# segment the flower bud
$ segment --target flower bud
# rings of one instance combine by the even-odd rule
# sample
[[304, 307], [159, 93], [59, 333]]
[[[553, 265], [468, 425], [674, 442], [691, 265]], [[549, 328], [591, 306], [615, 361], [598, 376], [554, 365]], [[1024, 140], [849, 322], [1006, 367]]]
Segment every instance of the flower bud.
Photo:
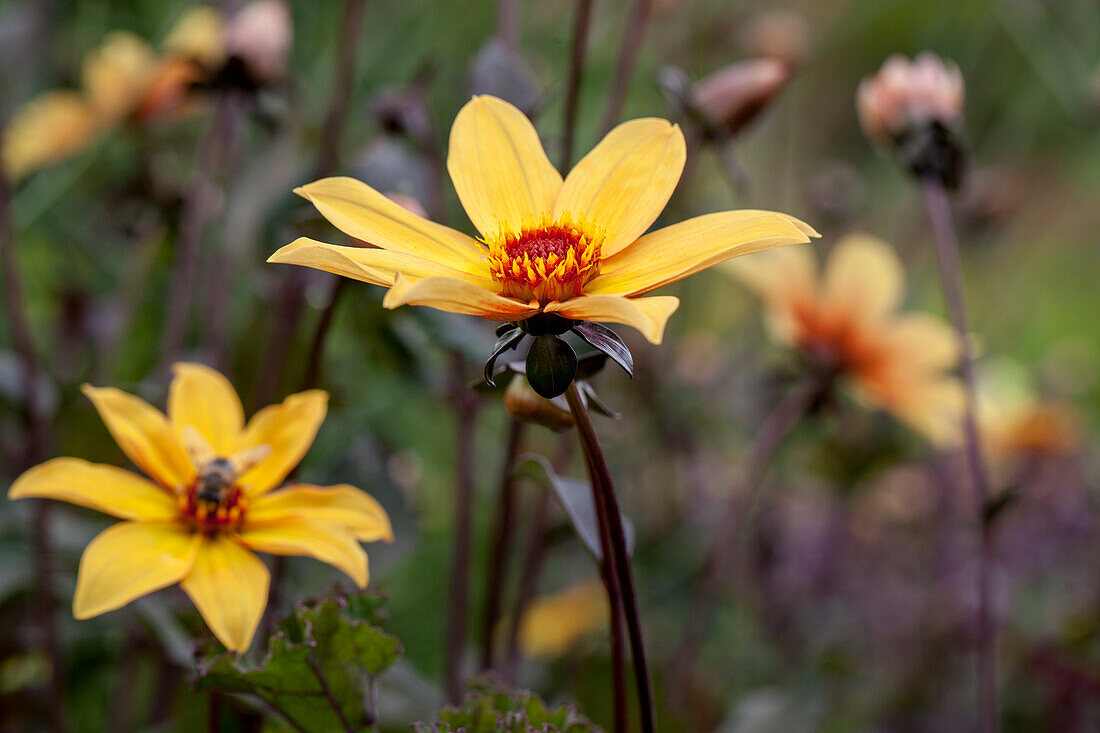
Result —
[[956, 128], [960, 125], [964, 95], [964, 82], [956, 64], [945, 64], [938, 56], [925, 52], [912, 61], [900, 55], [890, 56], [875, 76], [865, 77], [858, 88], [857, 107], [861, 126], [866, 136], [876, 144], [891, 145], [917, 128], [937, 123], [948, 129]]
[[923, 53], [913, 61], [899, 55], [889, 57], [877, 74], [862, 81], [857, 92], [857, 109], [862, 129], [872, 143], [890, 149], [911, 172], [923, 179], [938, 180], [946, 189], [958, 188], [964, 167], [964, 150], [956, 132], [961, 123], [964, 89], [961, 73], [955, 64], [948, 65], [931, 53]]
[[760, 58], [733, 63], [711, 74], [698, 82], [692, 90], [692, 100], [695, 106], [711, 124], [723, 129], [730, 135], [736, 135], [762, 111], [778, 94], [790, 77], [790, 69], [784, 62], [769, 58]]
[[247, 5], [230, 19], [226, 33], [228, 55], [238, 57], [245, 65], [252, 80], [260, 84], [276, 82], [284, 77], [293, 35], [292, 19], [288, 6], [281, 0], [258, 0]]
[[561, 404], [562, 400], [558, 397], [552, 400], [542, 397], [535, 392], [522, 374], [515, 374], [506, 391], [504, 400], [506, 409], [512, 417], [521, 422], [538, 424], [558, 433], [573, 427], [575, 421], [570, 411]]

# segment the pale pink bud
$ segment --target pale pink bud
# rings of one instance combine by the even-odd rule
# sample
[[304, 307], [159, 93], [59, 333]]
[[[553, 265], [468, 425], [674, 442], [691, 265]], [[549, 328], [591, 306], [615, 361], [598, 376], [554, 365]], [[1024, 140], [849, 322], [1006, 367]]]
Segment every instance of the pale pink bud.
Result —
[[725, 128], [731, 135], [735, 135], [757, 116], [778, 94], [790, 77], [790, 68], [783, 62], [769, 57], [736, 62], [714, 72], [697, 83], [691, 92], [694, 104], [712, 124]]
[[925, 52], [912, 61], [901, 55], [894, 55], [887, 59], [877, 74], [863, 79], [857, 91], [857, 107], [861, 126], [868, 138], [878, 144], [890, 144], [914, 128], [936, 123], [953, 129], [960, 124], [964, 97], [964, 85], [961, 73], [954, 63], [947, 64], [933, 54]]
[[260, 83], [270, 83], [282, 79], [286, 72], [287, 61], [293, 37], [293, 25], [289, 7], [281, 0], [258, 0], [247, 5], [230, 19], [226, 33], [227, 50], [230, 56], [235, 56], [243, 61], [254, 80]]

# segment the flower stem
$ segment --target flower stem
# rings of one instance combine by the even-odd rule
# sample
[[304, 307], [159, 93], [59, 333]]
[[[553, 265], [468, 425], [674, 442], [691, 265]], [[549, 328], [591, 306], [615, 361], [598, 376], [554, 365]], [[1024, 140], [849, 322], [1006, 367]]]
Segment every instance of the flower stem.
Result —
[[481, 669], [491, 669], [494, 663], [495, 651], [495, 630], [499, 620], [507, 570], [507, 563], [515, 532], [515, 509], [516, 489], [513, 473], [517, 455], [522, 444], [524, 424], [513, 418], [509, 422], [508, 439], [500, 479], [494, 545], [490, 554], [490, 566], [485, 599]]
[[652, 690], [646, 658], [636, 595], [619, 507], [608, 467], [599, 441], [574, 381], [565, 393], [574, 418], [590, 474], [604, 558], [606, 581], [613, 611], [611, 619], [612, 639], [616, 636], [617, 617], [615, 613], [616, 593], [629, 636], [638, 698], [641, 728], [644, 733], [655, 731], [655, 717]]
[[566, 88], [563, 121], [563, 129], [559, 170], [566, 173], [571, 165], [575, 141], [576, 123], [579, 104], [579, 89], [584, 67], [592, 12], [593, 0], [577, 0], [572, 43]]
[[[41, 411], [42, 403], [38, 389], [45, 383], [26, 312], [23, 284], [19, 268], [15, 225], [12, 213], [10, 182], [0, 173], [0, 267], [3, 277], [4, 304], [21, 370], [26, 430], [26, 441], [20, 470], [24, 470], [43, 460], [49, 431], [48, 423]], [[37, 619], [42, 642], [50, 664], [48, 687], [51, 729], [57, 733], [66, 731], [64, 712], [64, 666], [56, 620], [54, 592], [53, 555], [49, 533], [49, 504], [45, 499], [34, 500], [32, 527], [36, 585]]]
[[726, 576], [740, 542], [744, 539], [750, 511], [758, 498], [764, 474], [779, 450], [801, 421], [828, 392], [835, 378], [835, 369], [824, 368], [791, 392], [770, 411], [747, 450], [742, 463], [742, 471], [738, 480], [740, 490], [731, 491], [726, 509], [715, 530], [693, 592], [690, 609], [686, 616], [685, 629], [671, 666], [677, 702], [682, 705], [686, 702], [690, 689], [693, 664], [706, 635], [722, 580]]
[[963, 424], [966, 455], [978, 509], [981, 535], [977, 582], [978, 586], [978, 697], [979, 729], [982, 733], [996, 733], [999, 727], [996, 681], [996, 630], [991, 605], [992, 598], [994, 541], [993, 524], [985, 519], [990, 495], [988, 475], [982, 455], [979, 428], [976, 413], [976, 381], [957, 241], [952, 221], [947, 193], [940, 181], [927, 176], [922, 182], [924, 195], [936, 245], [936, 255], [945, 297], [959, 343], [959, 369], [965, 391], [965, 407]]
[[[345, 0], [336, 54], [332, 96], [322, 124], [321, 143], [315, 177], [322, 178], [336, 173], [340, 158], [340, 143], [350, 101], [355, 69], [355, 61], [365, 8], [365, 0]], [[271, 333], [268, 339], [254, 397], [254, 404], [261, 407], [272, 402], [282, 381], [294, 333], [300, 321], [304, 305], [305, 275], [299, 268], [291, 268], [283, 280], [277, 296]], [[306, 369], [306, 378], [315, 384], [320, 381], [321, 355], [335, 309], [340, 299], [342, 287], [338, 282], [343, 279], [334, 276], [329, 298], [312, 338], [310, 354]]]
[[516, 0], [499, 0], [498, 4], [497, 25], [497, 36], [500, 41], [509, 48], [514, 49], [518, 46], [520, 33], [520, 3]]
[[236, 128], [235, 120], [239, 107], [234, 94], [226, 94], [220, 99], [216, 113], [198, 143], [194, 170], [187, 195], [182, 205], [176, 247], [164, 324], [159, 370], [166, 371], [183, 352], [191, 317], [199, 272], [202, 238], [217, 205], [216, 178], [220, 162], [226, 157]]
[[452, 545], [452, 566], [450, 578], [446, 644], [446, 680], [445, 691], [448, 702], [457, 703], [461, 700], [463, 682], [462, 669], [463, 653], [466, 641], [472, 523], [474, 468], [473, 463], [475, 420], [477, 405], [476, 394], [465, 384], [466, 361], [459, 353], [453, 352], [451, 356], [452, 383], [451, 388], [451, 400], [455, 418], [455, 437], [456, 467], [454, 503], [455, 518]]
[[[521, 570], [518, 590], [509, 625], [503, 674], [506, 681], [515, 684], [519, 659], [519, 631], [527, 606], [535, 596], [538, 580], [548, 547], [547, 538], [547, 526], [550, 510], [550, 489], [545, 487], [538, 494], [527, 528], [528, 541]], [[571, 437], [566, 433], [561, 436], [558, 453], [552, 463], [557, 473], [562, 474], [566, 471], [573, 451]]]
[[626, 93], [637, 59], [652, 3], [652, 0], [635, 0], [631, 10], [610, 88], [608, 92], [607, 101], [601, 124], [601, 128], [605, 134], [617, 124], [625, 101]]

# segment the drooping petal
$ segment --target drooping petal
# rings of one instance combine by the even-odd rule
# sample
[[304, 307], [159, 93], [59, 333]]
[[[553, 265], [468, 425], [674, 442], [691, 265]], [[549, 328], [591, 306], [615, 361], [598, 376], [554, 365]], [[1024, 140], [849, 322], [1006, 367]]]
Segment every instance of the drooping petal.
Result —
[[190, 484], [195, 475], [195, 470], [173, 426], [161, 412], [139, 398], [114, 388], [98, 388], [83, 384], [82, 391], [93, 403], [114, 439], [131, 460], [151, 477], [167, 487], [174, 488]]
[[241, 543], [257, 551], [275, 554], [309, 556], [336, 567], [345, 573], [361, 588], [365, 588], [369, 578], [367, 555], [351, 532], [339, 525], [313, 522], [293, 517], [256, 523], [250, 515], [239, 536]]
[[881, 240], [864, 234], [854, 234], [842, 239], [830, 254], [824, 273], [822, 299], [827, 308], [857, 316], [866, 321], [873, 321], [883, 317], [899, 305], [904, 291], [904, 274], [901, 264], [892, 248]]
[[12, 484], [7, 495], [11, 499], [34, 497], [59, 500], [87, 507], [122, 519], [152, 521], [171, 521], [178, 515], [178, 509], [171, 493], [135, 473], [109, 465], [95, 464], [76, 458], [57, 458], [29, 469]]
[[89, 618], [121, 607], [137, 598], [180, 581], [193, 567], [202, 536], [174, 523], [122, 522], [104, 530], [86, 547], [80, 561], [72, 612], [77, 619]]
[[170, 386], [168, 400], [168, 417], [182, 439], [184, 429], [188, 426], [195, 428], [205, 437], [216, 454], [222, 457], [232, 455], [244, 423], [244, 411], [237, 393], [229, 381], [217, 371], [201, 364], [191, 363], [178, 363], [173, 366], [174, 377]]
[[690, 219], [643, 236], [627, 248], [602, 262], [599, 275], [585, 286], [587, 293], [606, 293], [632, 296], [644, 294], [731, 258], [781, 246], [809, 242], [809, 236], [819, 236], [805, 224], [783, 214], [763, 211], [747, 210], [715, 213]]
[[335, 177], [318, 180], [294, 191], [309, 200], [328, 221], [350, 236], [381, 248], [416, 256], [460, 270], [475, 268], [482, 262], [484, 247], [474, 239], [450, 228], [419, 217], [364, 183], [348, 177]]
[[276, 487], [300, 463], [312, 444], [327, 412], [328, 394], [320, 390], [310, 390], [305, 392], [291, 395], [280, 404], [267, 407], [259, 411], [248, 423], [240, 439], [237, 450], [246, 450], [254, 446], [269, 445], [271, 450], [268, 456], [242, 475], [239, 481], [252, 495], [260, 494]]
[[199, 549], [193, 568], [181, 582], [181, 586], [192, 600], [213, 633], [229, 650], [241, 653], [247, 651], [266, 607], [270, 575], [264, 563], [251, 552], [226, 536], [219, 535], [206, 540]]
[[569, 213], [587, 218], [606, 232], [601, 255], [610, 257], [637, 240], [657, 218], [669, 200], [680, 178], [686, 159], [686, 143], [679, 127], [661, 119], [645, 118], [630, 121], [617, 126], [587, 155], [569, 173], [554, 203], [554, 214]]
[[291, 486], [264, 495], [256, 499], [248, 511], [249, 523], [260, 523], [292, 517], [296, 517], [312, 522], [342, 526], [346, 528], [360, 541], [393, 541], [393, 534], [389, 516], [379, 502], [367, 493], [347, 484], [325, 487], [304, 484]]
[[561, 176], [548, 159], [535, 129], [525, 115], [509, 103], [491, 96], [475, 96], [458, 113], [451, 129], [447, 167], [461, 202], [474, 226], [487, 238], [498, 234], [502, 227], [517, 234], [524, 224], [531, 225], [550, 212], [562, 184]]
[[268, 262], [301, 265], [362, 281], [388, 287], [392, 286], [398, 271], [417, 279], [437, 276], [452, 277], [465, 280], [489, 288], [492, 284], [488, 269], [484, 262], [469, 265], [468, 270], [460, 270], [410, 254], [380, 249], [332, 245], [303, 237], [285, 246], [269, 257]]
[[399, 273], [392, 288], [388, 291], [383, 301], [384, 308], [392, 309], [406, 304], [428, 306], [450, 312], [480, 316], [487, 319], [504, 321], [517, 320], [535, 314], [539, 308], [515, 299], [504, 297], [490, 290], [460, 279], [447, 277], [431, 277], [420, 280], [410, 279]]
[[548, 304], [545, 309], [548, 312], [555, 312], [566, 318], [589, 321], [621, 323], [637, 329], [649, 341], [654, 344], [661, 344], [666, 322], [679, 305], [678, 298], [671, 296], [656, 296], [641, 298], [627, 298], [622, 296], [605, 294], [579, 296], [564, 302]]

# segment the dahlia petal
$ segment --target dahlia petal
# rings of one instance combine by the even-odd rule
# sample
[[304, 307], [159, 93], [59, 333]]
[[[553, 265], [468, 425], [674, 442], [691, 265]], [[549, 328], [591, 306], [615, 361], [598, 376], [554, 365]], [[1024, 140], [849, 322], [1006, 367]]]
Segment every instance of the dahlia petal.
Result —
[[643, 118], [618, 125], [570, 171], [553, 205], [554, 216], [564, 213], [582, 216], [602, 228], [607, 234], [602, 246], [602, 256], [610, 257], [637, 240], [660, 215], [679, 181], [686, 159], [686, 143], [679, 127], [661, 119]]
[[492, 284], [488, 269], [484, 262], [470, 263], [464, 270], [456, 269], [416, 255], [381, 249], [333, 245], [302, 237], [278, 250], [267, 261], [305, 266], [377, 285], [391, 287], [398, 271], [416, 278], [439, 276], [453, 277], [488, 286]]
[[514, 299], [502, 296], [492, 291], [464, 280], [448, 277], [433, 277], [417, 280], [405, 277], [403, 273], [398, 273], [393, 286], [387, 293], [383, 301], [384, 308], [392, 309], [406, 304], [430, 306], [445, 311], [478, 316], [492, 320], [507, 321], [522, 319], [538, 312], [538, 308]]
[[173, 426], [161, 412], [139, 398], [114, 388], [100, 388], [84, 385], [81, 390], [92, 401], [112, 436], [126, 455], [148, 475], [167, 487], [175, 487], [189, 485], [195, 476], [194, 468]]
[[600, 274], [585, 287], [587, 293], [606, 293], [632, 296], [644, 294], [734, 257], [786, 245], [810, 242], [805, 230], [792, 217], [772, 212], [748, 210], [722, 212], [697, 217], [666, 227], [641, 237], [631, 245], [601, 263]]
[[547, 157], [534, 127], [523, 113], [509, 103], [491, 96], [474, 96], [458, 113], [451, 129], [447, 168], [463, 206], [475, 227], [486, 238], [499, 234], [502, 227], [515, 233], [549, 213], [562, 186], [562, 178]]
[[195, 428], [206, 438], [216, 455], [229, 456], [235, 451], [238, 438], [244, 424], [244, 411], [240, 400], [234, 388], [222, 374], [204, 365], [193, 363], [178, 363], [172, 366], [174, 375], [170, 386], [168, 400], [168, 417], [182, 439], [184, 429], [188, 426]]
[[240, 477], [239, 482], [252, 495], [259, 495], [276, 487], [299, 464], [314, 441], [317, 433], [326, 416], [328, 395], [322, 390], [311, 390], [288, 396], [281, 404], [269, 406], [259, 411], [248, 423], [240, 437], [237, 451], [261, 445], [270, 445], [270, 453]]
[[7, 495], [11, 499], [34, 497], [58, 500], [90, 508], [122, 519], [152, 521], [171, 521], [177, 514], [177, 507], [172, 495], [163, 488], [130, 471], [107, 465], [95, 464], [76, 458], [57, 458], [29, 469], [13, 483]]
[[291, 517], [262, 522], [254, 522], [251, 516], [239, 535], [239, 540], [245, 546], [257, 551], [283, 555], [309, 556], [334, 566], [346, 574], [361, 588], [366, 588], [369, 579], [368, 560], [365, 552], [350, 531], [340, 525], [311, 522], [301, 518]]
[[838, 243], [830, 255], [823, 276], [822, 305], [829, 308], [858, 315], [870, 321], [882, 318], [900, 304], [904, 290], [904, 273], [898, 257], [887, 243], [868, 235], [856, 234], [847, 236]]
[[412, 255], [463, 271], [482, 262], [485, 248], [474, 239], [464, 234], [416, 215], [364, 183], [348, 177], [333, 177], [319, 180], [299, 188], [294, 191], [310, 201], [326, 219], [343, 232], [356, 239], [383, 249]]
[[224, 535], [207, 538], [199, 549], [192, 569], [181, 582], [181, 586], [191, 599], [213, 633], [229, 650], [241, 653], [247, 651], [266, 607], [270, 576], [265, 564], [251, 552]]
[[602, 294], [580, 296], [560, 303], [551, 303], [545, 307], [545, 312], [555, 312], [564, 317], [588, 321], [622, 323], [638, 330], [649, 342], [660, 345], [667, 320], [680, 304], [678, 298], [670, 296], [656, 296], [641, 298], [629, 298], [617, 295]]
[[202, 536], [174, 523], [123, 522], [107, 528], [89, 543], [81, 557], [73, 603], [73, 614], [78, 619], [86, 619], [121, 607], [135, 599], [178, 582], [190, 572], [195, 562]]
[[393, 541], [393, 531], [388, 515], [379, 502], [367, 493], [347, 484], [325, 487], [304, 484], [287, 487], [261, 496], [249, 507], [248, 518], [250, 524], [299, 517], [307, 521], [346, 527], [359, 541]]

